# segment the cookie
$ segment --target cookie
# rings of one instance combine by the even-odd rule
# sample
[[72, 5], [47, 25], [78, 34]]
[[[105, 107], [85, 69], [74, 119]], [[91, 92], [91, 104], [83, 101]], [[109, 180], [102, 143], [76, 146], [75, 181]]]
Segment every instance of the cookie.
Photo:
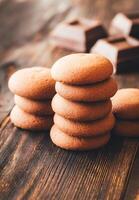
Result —
[[75, 53], [77, 54], [72, 54], [65, 56], [61, 58], [57, 61], [55, 63], [52, 67], [51, 72], [53, 78], [57, 81], [73, 85], [79, 85], [90, 84], [102, 81], [106, 79], [111, 75], [113, 71], [113, 67], [110, 61], [106, 58], [100, 55], [95, 54], [83, 53]]
[[9, 85], [9, 89], [15, 94], [26, 98], [39, 100], [44, 99], [50, 99], [54, 96], [55, 92], [55, 82], [52, 78], [51, 76], [50, 69], [43, 67], [33, 67], [31, 68], [25, 68], [17, 71], [10, 77], [8, 85]]
[[102, 136], [96, 137], [83, 138], [79, 137], [74, 137], [70, 136], [63, 132], [59, 129], [58, 129], [56, 125], [54, 125], [51, 130], [50, 132], [50, 136], [53, 143], [59, 147], [64, 148], [62, 149], [73, 150], [86, 150], [99, 148], [107, 144], [110, 139], [110, 134], [108, 134], [108, 133]]
[[52, 102], [52, 107], [55, 113], [56, 113], [68, 119], [80, 121], [85, 121], [94, 120], [102, 118], [106, 115], [111, 111], [112, 105], [110, 100], [103, 101], [90, 103], [91, 102], [86, 103], [80, 102], [75, 102], [67, 100], [60, 96], [61, 95], [56, 94], [53, 99]]
[[137, 120], [117, 120], [114, 127], [113, 132], [118, 135], [132, 137], [139, 136], [139, 119]]
[[126, 89], [122, 89], [118, 90], [114, 97], [112, 99], [113, 109], [112, 107], [113, 112], [117, 118], [126, 119], [139, 119], [139, 89], [135, 88], [128, 88]]
[[52, 115], [53, 113], [53, 111], [51, 105], [51, 100], [32, 100], [22, 97], [21, 97], [17, 95], [15, 95], [14, 100], [16, 105], [22, 109], [24, 111], [31, 114], [36, 115], [43, 116]]
[[61, 82], [56, 82], [56, 92], [61, 96], [69, 100], [74, 101], [92, 102], [99, 101], [103, 101], [110, 98], [111, 97], [116, 93], [117, 89], [117, 85], [116, 81], [112, 78], [110, 78], [102, 82], [90, 85], [78, 86], [72, 86], [67, 84], [59, 83]]
[[115, 119], [112, 113], [109, 113], [105, 118], [93, 121], [85, 122], [80, 122], [67, 119], [57, 114], [54, 115], [54, 122], [57, 127], [64, 132], [69, 135], [78, 137], [79, 136], [84, 137], [88, 136], [92, 137], [93, 136], [102, 135], [109, 131], [113, 128], [115, 123]]
[[12, 123], [16, 126], [23, 129], [32, 130], [36, 131], [39, 130], [49, 130], [53, 124], [53, 118], [52, 116], [42, 117], [29, 114], [20, 109], [18, 106], [14, 106], [14, 107], [11, 112], [10, 117]]

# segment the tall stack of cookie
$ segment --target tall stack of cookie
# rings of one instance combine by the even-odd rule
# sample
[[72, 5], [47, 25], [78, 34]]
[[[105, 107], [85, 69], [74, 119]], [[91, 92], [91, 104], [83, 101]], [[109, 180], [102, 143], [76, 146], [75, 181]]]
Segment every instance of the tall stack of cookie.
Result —
[[10, 77], [9, 82], [9, 88], [15, 95], [15, 104], [16, 104], [11, 112], [10, 116], [11, 120], [15, 126], [16, 126], [23, 129], [34, 130], [46, 130], [50, 129], [53, 123], [53, 112], [51, 106], [51, 100], [55, 93], [55, 82], [52, 78], [51, 76], [50, 69], [49, 69], [42, 67], [31, 67], [33, 68], [28, 68], [22, 69], [16, 72]]
[[117, 85], [115, 80], [111, 76], [113, 69], [112, 65], [109, 60], [102, 56], [94, 54], [82, 54], [72, 54], [64, 57], [58, 60], [53, 66], [51, 72], [52, 76], [56, 81], [56, 91], [57, 93], [54, 97], [52, 101], [52, 107], [55, 113], [54, 120], [54, 125], [51, 130], [50, 135], [52, 140], [56, 145], [65, 149], [78, 150], [83, 150], [94, 149], [100, 147], [104, 145], [109, 141], [110, 137], [110, 132], [114, 125], [115, 119], [111, 111], [112, 107], [110, 98], [116, 93], [117, 89]]

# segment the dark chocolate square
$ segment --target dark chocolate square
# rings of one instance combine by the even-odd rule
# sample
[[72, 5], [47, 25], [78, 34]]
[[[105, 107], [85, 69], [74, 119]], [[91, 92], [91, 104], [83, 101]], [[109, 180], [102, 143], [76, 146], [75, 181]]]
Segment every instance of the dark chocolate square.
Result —
[[67, 22], [60, 23], [53, 31], [51, 34], [51, 38], [55, 41], [58, 46], [65, 48], [70, 49], [74, 51], [81, 52], [88, 52], [92, 46], [98, 39], [102, 38], [107, 37], [107, 33], [103, 26], [98, 21], [80, 18], [81, 19], [78, 19]]
[[[112, 36], [106, 39], [101, 39], [97, 41], [93, 47], [92, 46], [91, 52], [101, 54], [108, 58], [112, 63], [115, 71], [120, 71], [119, 68], [119, 67], [123, 65], [125, 66], [124, 68], [126, 71], [126, 66], [130, 67], [130, 65], [129, 64], [127, 65], [127, 63], [130, 63], [137, 61], [139, 61], [139, 41], [131, 37], [119, 36]], [[128, 69], [127, 70], [128, 72]]]
[[134, 37], [138, 39], [139, 39], [139, 12], [135, 12], [133, 13], [128, 13], [126, 14], [122, 13], [118, 13], [113, 19], [111, 23], [111, 25], [110, 29], [112, 32], [119, 33], [121, 32], [123, 34]]

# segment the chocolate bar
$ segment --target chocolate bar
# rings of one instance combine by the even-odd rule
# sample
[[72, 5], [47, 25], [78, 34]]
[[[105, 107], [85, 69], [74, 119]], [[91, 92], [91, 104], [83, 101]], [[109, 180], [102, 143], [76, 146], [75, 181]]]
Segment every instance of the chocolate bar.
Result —
[[55, 41], [58, 46], [65, 48], [70, 49], [74, 51], [81, 52], [88, 52], [92, 46], [98, 39], [102, 38], [107, 37], [107, 33], [103, 26], [98, 21], [80, 18], [81, 19], [74, 20], [67, 22], [60, 23], [54, 30], [51, 34], [51, 38]]
[[138, 39], [139, 39], [139, 12], [134, 12], [136, 13], [129, 13], [127, 14], [119, 13], [114, 17], [112, 21], [110, 30], [113, 32], [117, 33], [121, 33], [126, 35], [134, 37]]
[[[136, 61], [136, 64], [139, 60], [139, 41], [131, 37], [119, 36], [112, 36], [106, 39], [102, 39], [98, 40], [94, 46], [92, 47], [91, 52], [101, 54], [108, 58], [112, 63], [114, 67], [114, 70], [115, 72], [130, 71], [129, 68], [133, 69], [133, 66], [131, 66], [134, 62], [134, 65]], [[139, 70], [139, 67], [138, 68]]]

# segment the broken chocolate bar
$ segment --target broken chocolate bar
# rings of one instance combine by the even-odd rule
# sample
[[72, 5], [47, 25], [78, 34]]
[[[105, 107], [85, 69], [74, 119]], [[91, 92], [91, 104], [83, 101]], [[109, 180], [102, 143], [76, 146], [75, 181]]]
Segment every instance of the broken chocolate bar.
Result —
[[112, 63], [114, 67], [114, 71], [116, 72], [120, 72], [124, 70], [127, 71], [133, 66], [129, 66], [134, 62], [134, 64], [136, 60], [138, 63], [139, 57], [139, 41], [131, 37], [119, 36], [112, 36], [106, 39], [101, 39], [97, 41], [93, 47], [92, 46], [91, 52], [101, 54], [108, 58]]
[[129, 13], [127, 14], [119, 13], [114, 17], [112, 21], [110, 30], [113, 32], [117, 33], [121, 33], [126, 35], [134, 37], [139, 39], [139, 12], [134, 12], [136, 13]]
[[51, 34], [51, 38], [56, 42], [58, 46], [69, 49], [74, 51], [81, 52], [88, 52], [92, 46], [98, 39], [102, 38], [107, 37], [107, 33], [103, 26], [97, 21], [86, 19], [80, 18], [80, 19], [69, 21], [71, 22], [64, 22], [59, 24], [54, 30]]

